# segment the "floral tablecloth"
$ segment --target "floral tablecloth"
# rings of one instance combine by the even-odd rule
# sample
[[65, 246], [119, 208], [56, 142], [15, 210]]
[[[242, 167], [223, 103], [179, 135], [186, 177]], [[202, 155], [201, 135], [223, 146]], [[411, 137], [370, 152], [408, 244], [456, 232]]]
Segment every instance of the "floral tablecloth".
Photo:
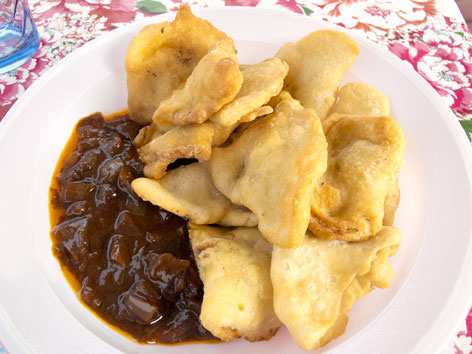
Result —
[[[31, 84], [49, 68], [75, 49], [104, 33], [143, 17], [176, 10], [184, 2], [195, 7], [252, 6], [281, 9], [319, 18], [359, 32], [407, 62], [426, 80], [434, 87], [460, 121], [468, 137], [472, 140], [472, 37], [454, 1], [450, 0], [275, 0], [208, 0], [198, 1], [164, 0], [159, 1], [151, 0], [30, 0], [29, 3], [41, 37], [41, 46], [33, 59], [16, 70], [0, 75], [0, 121], [12, 105]], [[472, 353], [472, 310], [462, 322], [457, 334], [446, 349], [446, 353]], [[8, 352], [0, 343], [0, 354]]]

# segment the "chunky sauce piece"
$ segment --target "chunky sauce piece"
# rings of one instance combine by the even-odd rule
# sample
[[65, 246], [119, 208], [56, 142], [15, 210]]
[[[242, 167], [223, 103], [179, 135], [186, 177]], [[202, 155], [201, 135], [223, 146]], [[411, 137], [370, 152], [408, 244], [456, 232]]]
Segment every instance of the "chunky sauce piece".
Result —
[[71, 277], [80, 298], [86, 305], [107, 322], [128, 333], [139, 342], [156, 343], [172, 343], [214, 339], [210, 333], [203, 328], [199, 320], [203, 289], [193, 257], [187, 231], [186, 220], [141, 200], [132, 190], [130, 184], [133, 179], [141, 176], [142, 165], [132, 143], [140, 127], [123, 115], [105, 121], [102, 115], [97, 113], [83, 119], [78, 124], [58, 165], [51, 185], [50, 208], [52, 227], [53, 252], [66, 273]]

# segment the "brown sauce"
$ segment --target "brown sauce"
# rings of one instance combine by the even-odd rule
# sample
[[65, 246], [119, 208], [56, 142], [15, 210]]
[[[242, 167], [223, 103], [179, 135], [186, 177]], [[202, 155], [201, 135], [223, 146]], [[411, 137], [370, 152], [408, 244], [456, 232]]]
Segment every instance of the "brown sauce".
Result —
[[216, 339], [200, 324], [199, 317], [203, 292], [203, 286], [198, 274], [188, 236], [186, 220], [141, 200], [132, 190], [130, 181], [142, 175], [142, 164], [132, 144], [140, 126], [132, 122], [125, 113], [106, 120], [101, 114], [96, 113], [79, 121], [57, 165], [50, 189], [50, 212], [52, 227], [53, 252], [81, 300], [104, 321], [131, 335], [137, 342], [152, 343], [177, 343], [193, 341], [206, 341]]

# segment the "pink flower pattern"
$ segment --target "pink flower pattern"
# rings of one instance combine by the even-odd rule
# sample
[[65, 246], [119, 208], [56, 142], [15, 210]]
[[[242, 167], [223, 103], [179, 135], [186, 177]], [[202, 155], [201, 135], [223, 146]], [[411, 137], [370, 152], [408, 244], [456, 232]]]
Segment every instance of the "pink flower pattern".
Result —
[[[462, 34], [442, 31], [433, 27], [422, 31], [408, 32], [408, 38], [403, 38], [399, 41], [393, 40], [388, 45], [389, 50], [400, 58], [410, 63], [417, 72], [436, 89], [440, 96], [444, 98], [455, 114], [460, 117], [472, 116], [472, 70], [471, 49], [469, 45], [463, 47]], [[400, 38], [400, 34], [396, 34], [396, 38]]]
[[[435, 0], [369, 0], [186, 0], [142, 0], [138, 1], [110, 0], [29, 0], [30, 6], [41, 36], [41, 46], [33, 58], [21, 67], [0, 76], [0, 121], [12, 105], [30, 85], [50, 67], [75, 49], [106, 32], [143, 17], [151, 15], [156, 7], [146, 8], [143, 3], [155, 5], [168, 11], [175, 11], [181, 3], [187, 3], [193, 6], [253, 6], [279, 8], [284, 8], [292, 12], [315, 16], [322, 19], [362, 33], [411, 65], [442, 97], [457, 117], [463, 120], [472, 119], [472, 37], [462, 19], [446, 17], [438, 13]], [[449, 353], [472, 353], [472, 310], [463, 323], [461, 329], [448, 348]]]
[[384, 10], [375, 5], [374, 6], [370, 6], [365, 9], [365, 11], [369, 14], [373, 16], [379, 16], [385, 19], [387, 16], [391, 14], [391, 11], [389, 10]]

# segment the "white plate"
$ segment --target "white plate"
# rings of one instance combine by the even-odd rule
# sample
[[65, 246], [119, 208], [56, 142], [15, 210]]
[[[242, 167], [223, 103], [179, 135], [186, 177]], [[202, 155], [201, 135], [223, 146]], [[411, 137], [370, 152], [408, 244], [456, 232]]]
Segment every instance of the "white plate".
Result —
[[[156, 19], [149, 19], [112, 32], [74, 52], [40, 78], [20, 99], [10, 111], [0, 126], [0, 184], [2, 191], [0, 202], [0, 339], [11, 353], [110, 353], [122, 351], [128, 353], [262, 353], [293, 353], [300, 352], [284, 328], [271, 341], [251, 344], [243, 341], [214, 345], [152, 346], [137, 345], [111, 330], [81, 305], [64, 279], [50, 249], [48, 209], [48, 187], [58, 157], [78, 119], [98, 110], [108, 114], [126, 108], [124, 57], [129, 42], [144, 24], [172, 19], [174, 14], [165, 14]], [[458, 322], [465, 316], [472, 294], [472, 235], [471, 149], [456, 120], [433, 89], [408, 66], [395, 57], [362, 38], [351, 34], [361, 48], [360, 55], [345, 80], [359, 80], [377, 87], [390, 97], [393, 116], [406, 134], [405, 164], [400, 176], [402, 198], [396, 221], [403, 233], [403, 241], [397, 256], [391, 259], [396, 278], [388, 290], [375, 290], [354, 305], [346, 333], [318, 352], [343, 353], [432, 353], [440, 350], [452, 336]], [[316, 19], [275, 10], [246, 8], [195, 9], [196, 14], [207, 19], [234, 38], [241, 63], [253, 63], [273, 55], [282, 43], [296, 40], [316, 29], [327, 28], [344, 30]]]

